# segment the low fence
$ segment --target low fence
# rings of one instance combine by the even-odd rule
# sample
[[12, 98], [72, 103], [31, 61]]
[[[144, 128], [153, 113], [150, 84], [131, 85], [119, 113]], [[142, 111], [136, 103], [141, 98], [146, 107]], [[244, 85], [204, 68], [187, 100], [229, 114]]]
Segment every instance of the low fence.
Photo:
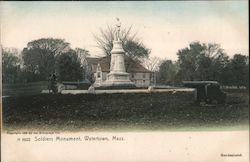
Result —
[[232, 93], [249, 93], [249, 87], [241, 86], [240, 87], [234, 86], [221, 86], [221, 88], [223, 91], [229, 93], [227, 92]]
[[[195, 92], [196, 90], [192, 88], [171, 88], [167, 89], [151, 89], [153, 90], [145, 89], [123, 89], [105, 90], [94, 90], [93, 92], [86, 90], [62, 90], [61, 94], [86, 94], [90, 93], [95, 94], [105, 94], [122, 93], [162, 93], [164, 92], [172, 94], [177, 93], [189, 93], [194, 95], [195, 97]], [[48, 91], [44, 91], [44, 93], [48, 93]]]

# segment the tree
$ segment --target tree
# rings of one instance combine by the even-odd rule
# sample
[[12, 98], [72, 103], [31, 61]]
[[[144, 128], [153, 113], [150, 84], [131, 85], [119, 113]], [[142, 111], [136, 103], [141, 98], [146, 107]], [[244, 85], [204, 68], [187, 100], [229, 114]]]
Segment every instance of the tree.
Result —
[[175, 77], [177, 73], [178, 69], [177, 65], [170, 60], [166, 60], [162, 61], [162, 62], [159, 67], [159, 72], [157, 77], [157, 81], [163, 84], [174, 84], [175, 82]]
[[178, 75], [184, 80], [220, 80], [220, 76], [223, 70], [223, 69], [226, 65], [228, 58], [228, 57], [224, 52], [224, 51], [220, 46], [219, 44], [214, 44], [210, 43], [206, 44], [204, 43], [202, 44], [198, 42], [192, 42], [194, 43], [190, 43], [189, 47], [187, 47], [178, 51], [177, 56], [178, 54], [178, 62], [180, 66], [180, 71], [179, 69]]
[[[146, 48], [142, 42], [137, 38], [136, 37], [137, 34], [135, 32], [133, 35], [131, 31], [132, 27], [131, 25], [128, 29], [121, 29], [120, 35], [123, 47], [124, 51], [125, 49], [125, 54], [130, 58], [139, 60], [149, 56], [150, 52], [151, 52], [150, 49]], [[115, 28], [114, 28], [110, 26], [108, 24], [106, 29], [104, 29], [100, 28], [100, 34], [98, 35], [94, 35], [94, 37], [96, 41], [99, 48], [103, 51], [106, 56], [111, 56], [111, 51], [113, 47], [113, 43], [115, 31]]]
[[150, 79], [154, 81], [154, 84], [156, 84], [157, 75], [158, 75], [159, 68], [161, 61], [162, 60], [158, 57], [147, 57], [143, 59], [142, 62], [143, 66], [145, 67], [152, 72], [153, 72], [150, 76], [151, 78]]
[[228, 60], [224, 67], [222, 69], [220, 73], [219, 80], [222, 85], [225, 85], [230, 86], [234, 85], [234, 75], [232, 71], [232, 65], [230, 61], [231, 60]]
[[162, 60], [158, 57], [147, 57], [149, 58], [144, 58], [142, 62], [144, 66], [145, 67], [149, 70], [153, 72], [158, 71], [159, 69], [160, 64]]
[[130, 39], [125, 42], [123, 46], [127, 56], [132, 59], [135, 60], [140, 60], [144, 58], [149, 56], [150, 52], [150, 50], [144, 46], [144, 44], [138, 41], [132, 40]]
[[189, 45], [189, 48], [187, 47], [178, 51], [177, 56], [178, 54], [178, 62], [180, 66], [179, 76], [180, 75], [181, 75], [183, 80], [194, 80], [197, 78], [197, 74], [196, 72], [198, 68], [198, 62], [197, 62], [199, 55], [203, 49], [202, 45], [198, 42], [194, 42]]
[[60, 81], [73, 81], [82, 80], [83, 76], [83, 70], [81, 66], [81, 63], [76, 51], [72, 50], [67, 51], [69, 52], [62, 53], [62, 54], [58, 56], [57, 65], [58, 76]]
[[86, 57], [90, 56], [89, 51], [86, 50], [81, 48], [75, 48], [75, 51], [81, 63], [84, 64], [85, 60], [86, 62]]
[[83, 73], [84, 80], [90, 80], [91, 77], [92, 79], [92, 72], [88, 69], [87, 62], [86, 58], [89, 56], [90, 56], [89, 51], [86, 50], [81, 48], [76, 48], [75, 51], [77, 55], [79, 60], [80, 60], [81, 65], [81, 69], [83, 69], [82, 73]]
[[[47, 80], [48, 76], [52, 73], [56, 71], [55, 70], [56, 57], [63, 53], [67, 52], [70, 48], [70, 44], [66, 42], [62, 39], [46, 38], [40, 38], [42, 39], [35, 40], [28, 43], [26, 48], [24, 48], [22, 52], [22, 56], [24, 63], [25, 68], [27, 72], [31, 75], [33, 75], [38, 76], [38, 80]], [[31, 81], [35, 81], [33, 76], [30, 80]]]
[[3, 72], [2, 74], [3, 83], [17, 83], [19, 80], [20, 66], [21, 62], [17, 55], [18, 55], [17, 49], [9, 49], [5, 48], [4, 50], [3, 48], [2, 59], [2, 68]]
[[248, 80], [249, 73], [248, 75], [249, 69], [249, 61], [248, 57], [240, 54], [235, 54], [232, 60], [231, 61], [232, 70], [234, 78], [234, 85], [238, 86], [247, 86], [248, 88], [249, 82], [248, 84], [249, 78]]

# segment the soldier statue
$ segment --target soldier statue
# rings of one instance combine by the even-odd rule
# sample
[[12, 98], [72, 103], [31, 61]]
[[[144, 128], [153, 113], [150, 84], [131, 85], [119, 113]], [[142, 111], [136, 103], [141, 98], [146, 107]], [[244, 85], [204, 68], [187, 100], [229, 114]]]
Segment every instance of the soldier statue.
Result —
[[120, 41], [120, 32], [121, 22], [119, 20], [121, 19], [117, 18], [116, 17], [117, 22], [116, 27], [115, 37], [115, 41]]

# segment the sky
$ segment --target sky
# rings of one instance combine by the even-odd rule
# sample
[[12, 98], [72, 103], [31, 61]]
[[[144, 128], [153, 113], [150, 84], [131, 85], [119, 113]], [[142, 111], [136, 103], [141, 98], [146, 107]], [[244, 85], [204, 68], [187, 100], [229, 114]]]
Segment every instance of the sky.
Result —
[[71, 44], [71, 48], [84, 48], [90, 52], [91, 56], [102, 56], [102, 51], [98, 48], [93, 36], [93, 34], [99, 34], [100, 28], [106, 28], [107, 25], [116, 25], [116, 17], [120, 18], [122, 24], [122, 28], [126, 28], [132, 25], [132, 32], [136, 32], [139, 38], [147, 48], [151, 49], [151, 56], [156, 56], [165, 59], [177, 60], [177, 50], [187, 47], [191, 42], [198, 41], [202, 43], [216, 43], [220, 44], [227, 54], [232, 57], [236, 53], [240, 53], [245, 55], [249, 55], [248, 4], [247, 0], [240, 1], [155, 1], [157, 2], [149, 1], [125, 1], [72, 2], [0, 2], [0, 19], [1, 31], [0, 35], [2, 47], [14, 47], [21, 50], [32, 40], [51, 37], [64, 39]]

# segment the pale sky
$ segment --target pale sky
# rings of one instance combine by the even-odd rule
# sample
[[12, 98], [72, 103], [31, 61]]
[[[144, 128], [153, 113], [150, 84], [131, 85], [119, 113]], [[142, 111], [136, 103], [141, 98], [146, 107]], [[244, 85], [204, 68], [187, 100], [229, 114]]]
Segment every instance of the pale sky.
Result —
[[231, 56], [236, 53], [249, 54], [248, 5], [248, 0], [240, 1], [218, 1], [214, 2], [202, 1], [158, 1], [154, 2], [152, 1], [137, 2], [129, 1], [125, 2], [121, 1], [113, 2], [106, 1], [96, 2], [6, 2], [0, 2], [1, 44], [5, 47], [15, 47], [21, 50], [26, 46], [28, 42], [37, 39], [50, 37], [57, 38], [61, 38], [70, 43], [72, 48], [79, 47], [90, 51], [91, 56], [99, 56], [103, 53], [96, 47], [97, 45], [93, 37], [93, 33], [98, 33], [100, 27], [104, 27], [108, 24], [114, 26], [116, 22], [115, 18], [119, 17], [122, 23], [122, 27], [133, 25], [133, 31], [138, 32], [138, 36], [146, 46], [151, 49], [151, 56], [157, 56], [163, 58], [175, 60], [178, 58], [176, 54], [179, 49], [187, 47], [190, 42], [197, 41], [208, 43], [219, 43], [228, 55]]

